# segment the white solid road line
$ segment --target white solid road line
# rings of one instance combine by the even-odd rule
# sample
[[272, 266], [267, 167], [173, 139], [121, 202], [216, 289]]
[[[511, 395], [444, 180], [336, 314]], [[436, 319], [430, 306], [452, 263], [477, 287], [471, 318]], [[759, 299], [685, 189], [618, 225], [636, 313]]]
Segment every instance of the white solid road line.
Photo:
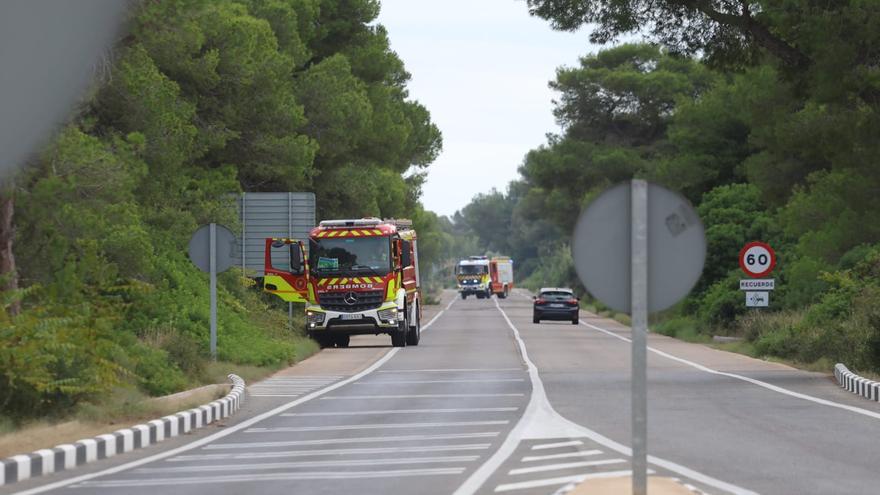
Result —
[[[827, 406], [842, 409], [876, 419], [880, 419], [880, 413], [804, 394], [787, 389], [762, 381], [745, 376], [713, 369], [697, 363], [678, 357], [648, 346], [647, 350], [663, 357], [689, 366], [704, 372], [721, 376], [725, 376], [750, 383], [781, 394]], [[631, 340], [608, 330], [580, 320], [584, 325], [626, 342], [631, 342]]]
[[207, 476], [192, 477], [148, 478], [99, 481], [85, 481], [77, 484], [72, 488], [110, 488], [133, 487], [190, 485], [197, 485], [215, 483], [223, 484], [237, 482], [293, 481], [298, 480], [324, 480], [390, 478], [417, 476], [446, 475], [459, 475], [467, 468], [461, 467], [445, 468], [401, 470], [329, 471], [280, 473], [263, 473], [232, 475], [220, 475], [214, 474]]
[[286, 413], [279, 415], [283, 417], [309, 417], [313, 416], [317, 417], [334, 416], [359, 416], [375, 414], [435, 414], [458, 413], [483, 413], [506, 412], [516, 412], [520, 407], [493, 407], [491, 408], [460, 408], [438, 409], [415, 409], [393, 410], [377, 410], [355, 411], [333, 412], [297, 413]]
[[[561, 477], [498, 485], [494, 490], [496, 493], [516, 490], [561, 485], [569, 483], [578, 483], [590, 479], [609, 478], [627, 476], [631, 475], [631, 470], [622, 470], [618, 471], [614, 471]], [[654, 471], [648, 470], [649, 475]]]
[[376, 385], [399, 384], [429, 384], [452, 383], [484, 383], [507, 382], [522, 382], [526, 380], [523, 378], [504, 378], [502, 379], [460, 379], [438, 380], [373, 380], [358, 382], [354, 385]]
[[[153, 462], [175, 456], [179, 454], [211, 443], [219, 439], [245, 429], [261, 421], [277, 415], [301, 404], [307, 402], [346, 385], [357, 381], [378, 369], [393, 357], [402, 348], [392, 348], [387, 353], [366, 369], [346, 379], [341, 380], [254, 417], [182, 446], [162, 452], [128, 463], [116, 466], [105, 470], [51, 483], [20, 492], [16, 495], [33, 495], [87, 481], [99, 477], [121, 472]], [[453, 299], [447, 307], [436, 314], [422, 329], [427, 330], [457, 299]], [[140, 485], [143, 480], [139, 480], [135, 486]]]
[[393, 423], [340, 425], [320, 426], [292, 427], [280, 427], [252, 428], [244, 431], [247, 433], [263, 433], [296, 432], [335, 431], [363, 430], [382, 429], [402, 429], [411, 428], [415, 429], [424, 428], [459, 427], [482, 426], [496, 426], [509, 424], [510, 420], [495, 420], [490, 421], [450, 422], [414, 423]]
[[489, 393], [485, 394], [427, 394], [405, 395], [373, 395], [341, 396], [336, 396], [322, 397], [321, 400], [355, 400], [378, 399], [408, 399], [431, 398], [486, 398], [509, 397], [523, 397], [525, 393]]
[[521, 462], [534, 462], [539, 461], [572, 458], [587, 457], [601, 454], [603, 452], [599, 450], [586, 450], [588, 451], [583, 451], [555, 454], [535, 456], [526, 456], [521, 459]]
[[579, 440], [574, 440], [572, 441], [558, 442], [546, 444], [541, 444], [532, 446], [530, 450], [540, 450], [571, 446], [576, 446], [583, 445], [583, 442]]
[[371, 437], [338, 438], [328, 439], [265, 442], [249, 442], [206, 445], [203, 450], [216, 450], [285, 447], [313, 445], [327, 445], [361, 443], [394, 442], [438, 440], [485, 438], [497, 437], [501, 432], [479, 432], [477, 433], [426, 435], [414, 435]]
[[482, 444], [462, 444], [404, 447], [352, 448], [295, 450], [291, 451], [273, 451], [267, 452], [263, 451], [253, 452], [214, 454], [200, 454], [179, 456], [168, 459], [164, 462], [184, 462], [208, 460], [224, 460], [239, 459], [244, 460], [298, 457], [357, 455], [400, 453], [417, 453], [485, 450], [490, 448], [492, 444], [484, 443]]
[[[548, 399], [536, 366], [528, 356], [528, 352], [518, 330], [501, 307], [496, 298], [495, 305], [512, 331], [523, 360], [527, 365], [530, 379], [532, 383], [532, 395], [526, 410], [497, 451], [482, 465], [455, 491], [455, 495], [470, 495], [476, 493], [485, 482], [504, 462], [513, 452], [529, 432], [528, 428], [539, 428], [543, 425], [534, 425], [536, 418], [542, 418], [538, 423], [545, 422], [543, 418], [551, 419], [557, 423], [560, 429], [572, 431], [571, 437], [585, 437], [623, 455], [631, 456], [631, 449], [596, 432], [566, 419], [557, 413]], [[716, 479], [670, 461], [649, 455], [650, 463], [709, 486], [737, 495], [758, 495], [753, 491]]]
[[607, 459], [592, 461], [574, 462], [554, 464], [513, 469], [508, 472], [509, 475], [517, 475], [558, 470], [574, 468], [600, 466], [604, 465], [617, 464], [626, 462], [624, 459], [617, 458], [613, 459]]
[[472, 462], [480, 457], [477, 455], [463, 456], [410, 457], [400, 458], [380, 458], [312, 461], [305, 461], [270, 463], [248, 464], [220, 464], [174, 467], [139, 468], [131, 472], [142, 474], [218, 472], [253, 471], [284, 469], [309, 468], [380, 466], [418, 464], [459, 463]]

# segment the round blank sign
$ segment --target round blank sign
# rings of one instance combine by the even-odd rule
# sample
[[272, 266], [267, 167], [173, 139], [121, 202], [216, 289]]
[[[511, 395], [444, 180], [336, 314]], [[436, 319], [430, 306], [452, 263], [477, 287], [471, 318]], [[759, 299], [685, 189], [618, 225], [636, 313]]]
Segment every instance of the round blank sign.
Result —
[[[217, 272], [224, 272], [241, 259], [237, 254], [238, 248], [236, 237], [228, 228], [218, 224], [215, 231], [216, 259], [215, 264]], [[205, 272], [210, 272], [210, 225], [202, 225], [193, 235], [189, 243], [188, 253], [191, 260], [199, 269]]]
[[[578, 276], [590, 294], [614, 310], [629, 313], [631, 309], [630, 291], [631, 255], [631, 186], [629, 182], [612, 186], [591, 202], [581, 215], [576, 225], [572, 242], [572, 254]], [[702, 274], [706, 253], [706, 244], [704, 228], [696, 212], [686, 199], [676, 193], [656, 184], [648, 184], [648, 311], [655, 312], [670, 307], [687, 295]]]

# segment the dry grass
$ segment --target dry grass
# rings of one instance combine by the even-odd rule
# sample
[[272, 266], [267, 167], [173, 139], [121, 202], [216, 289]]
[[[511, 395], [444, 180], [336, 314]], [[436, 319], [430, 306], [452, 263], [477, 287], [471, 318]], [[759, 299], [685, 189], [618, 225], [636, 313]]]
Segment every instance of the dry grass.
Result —
[[[227, 374], [234, 373], [244, 379], [247, 384], [264, 379], [289, 364], [283, 363], [273, 366], [259, 366], [239, 365], [227, 362], [210, 362], [206, 364], [201, 383], [212, 382], [221, 385], [208, 385], [165, 397], [151, 398], [133, 389], [119, 389], [96, 404], [87, 403], [81, 404], [65, 419], [54, 421], [41, 420], [18, 425], [0, 417], [0, 459], [14, 455], [29, 453], [37, 450], [96, 436], [206, 404], [225, 395], [229, 390]], [[296, 340], [297, 348], [297, 361], [303, 360], [319, 350], [317, 343], [299, 336]]]
[[115, 392], [112, 399], [97, 405], [82, 406], [77, 413], [78, 419], [56, 423], [45, 421], [32, 422], [0, 436], [0, 458], [32, 452], [39, 449], [50, 448], [60, 444], [69, 443], [107, 433], [164, 416], [203, 405], [224, 396], [231, 387], [225, 385], [210, 385], [169, 396], [149, 399], [129, 390]]

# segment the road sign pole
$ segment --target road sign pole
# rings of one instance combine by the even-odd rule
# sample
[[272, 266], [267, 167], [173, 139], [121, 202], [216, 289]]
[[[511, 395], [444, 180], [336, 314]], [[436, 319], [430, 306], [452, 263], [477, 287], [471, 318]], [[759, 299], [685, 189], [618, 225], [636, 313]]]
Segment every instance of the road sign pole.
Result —
[[216, 361], [217, 355], [217, 282], [216, 278], [217, 268], [216, 237], [216, 224], [211, 222], [210, 227], [209, 243], [210, 259], [209, 263], [210, 265], [210, 351], [212, 359]]
[[631, 395], [632, 417], [632, 495], [647, 495], [647, 458], [646, 439], [647, 435], [646, 358], [646, 346], [648, 295], [648, 183], [642, 180], [633, 180], [631, 184], [631, 295], [632, 357], [632, 384]]

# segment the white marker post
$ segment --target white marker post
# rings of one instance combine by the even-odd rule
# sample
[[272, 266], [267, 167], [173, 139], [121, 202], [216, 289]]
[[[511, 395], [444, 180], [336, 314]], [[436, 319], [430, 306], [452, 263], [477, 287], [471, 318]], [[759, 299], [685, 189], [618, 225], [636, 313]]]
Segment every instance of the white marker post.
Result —
[[631, 285], [632, 373], [631, 396], [632, 420], [632, 495], [647, 495], [647, 448], [646, 444], [647, 430], [646, 363], [646, 346], [648, 294], [648, 184], [643, 180], [632, 180], [631, 185]]
[[212, 360], [216, 361], [217, 355], [217, 278], [216, 280], [217, 268], [216, 237], [216, 223], [210, 223], [210, 230], [209, 240], [210, 260], [210, 320], [210, 351]]

